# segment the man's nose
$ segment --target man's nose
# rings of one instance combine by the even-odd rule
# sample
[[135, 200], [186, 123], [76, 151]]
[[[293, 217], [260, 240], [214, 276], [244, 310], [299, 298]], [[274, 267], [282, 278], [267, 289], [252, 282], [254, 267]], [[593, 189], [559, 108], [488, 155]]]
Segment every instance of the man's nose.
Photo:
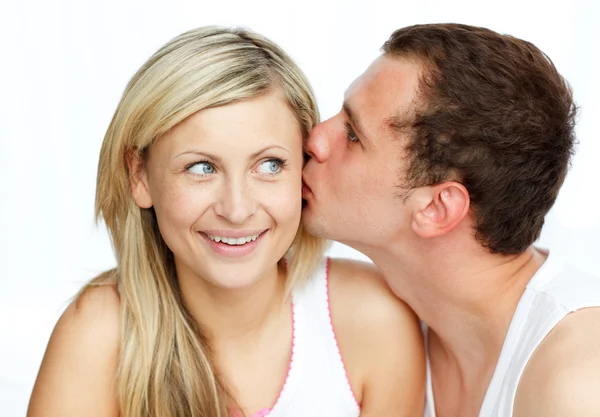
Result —
[[330, 133], [327, 124], [328, 120], [319, 124], [312, 129], [306, 142], [305, 149], [306, 153], [320, 163], [326, 162], [330, 155], [330, 144], [329, 135]]

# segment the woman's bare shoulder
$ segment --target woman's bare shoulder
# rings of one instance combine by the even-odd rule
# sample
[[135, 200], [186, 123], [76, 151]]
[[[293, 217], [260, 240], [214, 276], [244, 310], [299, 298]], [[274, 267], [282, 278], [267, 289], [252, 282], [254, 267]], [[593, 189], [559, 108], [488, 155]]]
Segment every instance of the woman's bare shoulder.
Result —
[[58, 321], [51, 336], [35, 383], [28, 410], [28, 417], [47, 415], [76, 416], [118, 416], [115, 379], [117, 370], [120, 334], [120, 301], [115, 285], [93, 283], [80, 293], [64, 312]]
[[394, 295], [387, 285], [382, 274], [374, 264], [357, 260], [343, 259], [331, 259], [329, 275], [330, 298], [336, 301], [339, 307], [366, 324], [380, 325], [387, 325], [400, 324], [405, 321], [416, 322], [416, 317], [406, 303]]
[[425, 360], [422, 334], [418, 318], [406, 303], [395, 296], [388, 287], [381, 273], [374, 264], [359, 261], [334, 259], [330, 261], [329, 284], [329, 296], [332, 319], [337, 340], [350, 383], [357, 399], [361, 404], [361, 415], [412, 416], [422, 414], [424, 399]]

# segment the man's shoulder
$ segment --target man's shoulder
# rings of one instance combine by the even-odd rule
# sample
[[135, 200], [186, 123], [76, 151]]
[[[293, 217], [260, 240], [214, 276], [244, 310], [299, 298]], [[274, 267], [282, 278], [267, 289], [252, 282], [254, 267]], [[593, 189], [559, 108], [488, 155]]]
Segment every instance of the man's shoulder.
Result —
[[564, 309], [570, 312], [579, 310], [584, 308], [600, 306], [600, 271], [592, 271], [580, 268], [570, 260], [561, 254], [555, 253], [551, 253], [548, 258], [536, 273], [527, 286], [529, 290], [539, 294], [546, 299], [546, 301], [559, 306]]
[[557, 324], [535, 351], [524, 370], [515, 398], [514, 417], [527, 417], [535, 415], [556, 416], [577, 415], [582, 417], [596, 415], [600, 409], [600, 330], [600, 306], [578, 310], [569, 314]]

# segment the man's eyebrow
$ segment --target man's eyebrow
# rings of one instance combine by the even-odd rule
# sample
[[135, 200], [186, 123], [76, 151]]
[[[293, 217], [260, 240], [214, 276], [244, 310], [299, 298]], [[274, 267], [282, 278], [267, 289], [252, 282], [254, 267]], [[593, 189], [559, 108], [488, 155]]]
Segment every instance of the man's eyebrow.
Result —
[[347, 115], [355, 131], [361, 138], [367, 140], [365, 141], [371, 142], [365, 133], [363, 128], [357, 115], [346, 101], [344, 101], [343, 106], [344, 111]]
[[407, 111], [402, 114], [398, 114], [387, 117], [384, 122], [386, 127], [393, 135], [395, 139], [399, 139], [410, 133], [414, 127], [415, 119], [415, 115], [410, 113], [411, 112]]

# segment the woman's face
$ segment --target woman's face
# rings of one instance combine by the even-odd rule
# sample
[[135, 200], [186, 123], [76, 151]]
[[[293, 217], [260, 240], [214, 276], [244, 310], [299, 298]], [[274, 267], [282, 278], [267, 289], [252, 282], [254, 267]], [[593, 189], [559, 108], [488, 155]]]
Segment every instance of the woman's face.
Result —
[[303, 162], [301, 129], [295, 116], [285, 103], [281, 92], [276, 91], [260, 97], [198, 112], [184, 120], [151, 146], [144, 164], [137, 160], [138, 172], [132, 179], [133, 195], [138, 205], [143, 208], [154, 207], [160, 231], [164, 240], [173, 253], [178, 274], [195, 275], [222, 288], [237, 288], [246, 286], [275, 271], [276, 265], [291, 245], [299, 226], [301, 211], [301, 173]]

